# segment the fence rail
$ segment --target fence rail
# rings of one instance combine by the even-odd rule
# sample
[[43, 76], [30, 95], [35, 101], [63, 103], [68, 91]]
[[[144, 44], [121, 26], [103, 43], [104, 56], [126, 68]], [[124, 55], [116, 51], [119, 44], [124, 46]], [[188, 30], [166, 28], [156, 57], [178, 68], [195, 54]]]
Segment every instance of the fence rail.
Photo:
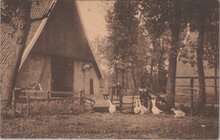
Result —
[[[191, 77], [183, 76], [179, 76], [175, 78], [178, 79], [189, 79], [189, 85], [176, 85], [176, 87], [190, 87], [192, 89], [196, 87], [199, 87], [199, 85], [195, 85], [194, 83], [196, 78], [197, 81], [199, 78], [200, 77], [191, 76], [193, 77], [189, 76]], [[216, 91], [214, 91], [216, 98], [218, 94], [218, 90], [219, 88], [217, 82], [217, 81], [219, 78], [220, 77], [208, 76], [204, 78], [206, 79], [204, 80], [208, 80], [213, 79], [214, 81], [213, 80], [213, 85], [207, 85], [206, 83], [206, 87], [214, 87], [214, 90]]]
[[[175, 78], [180, 79], [187, 79], [191, 78], [195, 79], [199, 79], [199, 77], [195, 76], [178, 76]], [[211, 76], [206, 76], [205, 79], [219, 79], [219, 77]]]

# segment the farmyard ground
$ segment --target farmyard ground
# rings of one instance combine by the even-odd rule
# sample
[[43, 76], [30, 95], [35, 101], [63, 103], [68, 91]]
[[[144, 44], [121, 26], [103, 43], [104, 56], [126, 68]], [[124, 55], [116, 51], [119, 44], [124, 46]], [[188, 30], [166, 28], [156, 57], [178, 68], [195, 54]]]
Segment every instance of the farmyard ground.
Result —
[[2, 119], [1, 126], [1, 137], [4, 138], [140, 138], [159, 138], [163, 139], [167, 138], [172, 139], [176, 138], [187, 139], [217, 139], [218, 137], [219, 122], [217, 117], [206, 117], [196, 116], [192, 117], [188, 116], [181, 118], [175, 119], [172, 115], [162, 114], [157, 116], [152, 114], [144, 115], [124, 114], [117, 112], [115, 114], [103, 113], [99, 113], [96, 112], [92, 113], [87, 113], [76, 115], [64, 115], [42, 116], [30, 118], [20, 118]]

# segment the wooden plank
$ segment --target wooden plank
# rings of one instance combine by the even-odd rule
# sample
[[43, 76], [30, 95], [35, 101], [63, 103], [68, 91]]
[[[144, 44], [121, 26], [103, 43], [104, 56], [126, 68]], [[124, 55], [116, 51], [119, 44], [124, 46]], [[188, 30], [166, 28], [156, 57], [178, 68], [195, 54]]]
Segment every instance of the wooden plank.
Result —
[[42, 90], [22, 90], [22, 92], [29, 93], [47, 93], [49, 91], [44, 90], [40, 91]]
[[[48, 99], [45, 95], [45, 97], [31, 96], [29, 96], [29, 101], [30, 100], [36, 100], [43, 101], [58, 100], [77, 100], [81, 98], [78, 97], [52, 97]], [[28, 96], [19, 96], [19, 100], [18, 98], [17, 101], [22, 100], [27, 100], [27, 98]]]
[[52, 97], [48, 100], [77, 100], [81, 98], [78, 97]]
[[[184, 76], [179, 76], [175, 78], [180, 79], [190, 79], [191, 78], [198, 79], [200, 77], [188, 76], [190, 77]], [[216, 76], [218, 77], [212, 76], [208, 76], [204, 78], [207, 79], [218, 79], [220, 77]]]
[[127, 103], [123, 102], [123, 104], [127, 104], [131, 105], [135, 103]]
[[51, 91], [49, 92], [53, 94], [53, 93], [57, 94], [56, 93], [69, 94], [74, 94], [74, 92], [72, 91]]
[[45, 97], [46, 96], [48, 91], [47, 92], [45, 91], [39, 91], [35, 90], [37, 91], [33, 90], [25, 90], [23, 91], [22, 89], [21, 94], [19, 94], [15, 95], [19, 97], [18, 98], [25, 96], [35, 97], [33, 96], [38, 97]]
[[[186, 87], [190, 87], [190, 85], [176, 85], [176, 88]], [[216, 87], [211, 85], [210, 85], [206, 85], [206, 87]], [[199, 87], [199, 85], [194, 85], [194, 87]], [[217, 88], [219, 88], [218, 85]]]
[[57, 97], [68, 96], [66, 98], [71, 96], [75, 96], [73, 95], [76, 94], [75, 92], [71, 91], [50, 91], [51, 98], [52, 97]]
[[[17, 96], [20, 96], [18, 97], [26, 96], [44, 96], [49, 92], [47, 91], [33, 90], [22, 90], [21, 92], [22, 94]], [[22, 95], [23, 96], [21, 96], [21, 95]]]

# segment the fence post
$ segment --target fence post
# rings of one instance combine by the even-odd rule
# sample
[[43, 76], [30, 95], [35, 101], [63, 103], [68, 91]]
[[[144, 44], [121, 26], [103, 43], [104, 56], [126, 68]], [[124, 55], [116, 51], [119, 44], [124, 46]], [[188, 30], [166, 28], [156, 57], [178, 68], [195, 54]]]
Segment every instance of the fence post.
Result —
[[82, 104], [82, 91], [81, 90], [79, 91], [80, 97], [80, 107]]
[[[215, 90], [215, 99], [219, 98], [218, 97], [217, 84], [217, 77], [215, 77], [214, 80], [215, 88], [214, 86]], [[216, 75], [217, 75], [217, 74], [216, 73]]]
[[52, 112], [50, 112], [51, 110], [51, 104], [49, 104], [50, 96], [50, 91], [48, 89], [47, 94], [47, 107], [49, 108], [47, 112], [46, 113], [48, 114]]
[[49, 102], [50, 96], [50, 91], [48, 91], [47, 94], [47, 102]]
[[120, 112], [122, 112], [122, 108], [123, 100], [122, 92], [121, 88], [118, 88], [118, 93], [119, 91], [118, 95], [119, 93], [119, 107], [120, 105], [119, 109], [120, 107]]
[[148, 113], [152, 112], [151, 111], [151, 100], [149, 96], [147, 96], [147, 103]]
[[135, 92], [134, 90], [132, 97], [132, 111], [134, 108], [134, 98]]
[[80, 90], [80, 105], [82, 110], [82, 114], [84, 111], [84, 103], [83, 90]]
[[28, 118], [30, 115], [30, 96], [27, 96], [28, 109]]
[[[13, 114], [16, 115], [16, 100], [18, 100], [18, 98], [17, 97], [21, 94], [22, 90], [21, 88], [15, 88], [15, 90], [13, 92], [13, 102], [14, 100], [13, 104], [14, 102], [13, 107]], [[23, 103], [22, 105], [22, 110], [23, 108]]]
[[191, 96], [191, 115], [195, 114], [194, 113], [194, 108], [193, 101], [194, 103], [193, 99], [193, 95], [194, 89], [193, 90], [194, 84], [194, 78], [190, 78], [190, 82]]
[[82, 98], [82, 113], [84, 113], [84, 107], [85, 109], [84, 100], [84, 95]]
[[16, 98], [15, 94], [16, 90], [14, 90], [13, 93], [13, 102], [14, 100], [13, 105], [13, 114], [15, 117], [16, 113]]

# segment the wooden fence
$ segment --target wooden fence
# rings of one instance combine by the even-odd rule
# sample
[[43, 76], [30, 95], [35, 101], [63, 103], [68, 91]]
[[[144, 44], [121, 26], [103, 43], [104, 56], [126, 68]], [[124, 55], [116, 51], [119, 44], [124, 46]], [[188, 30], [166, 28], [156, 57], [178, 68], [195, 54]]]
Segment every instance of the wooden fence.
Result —
[[[195, 85], [195, 81], [199, 79], [199, 77], [189, 77], [185, 76], [187, 77], [181, 76], [183, 77], [176, 77], [177, 80], [186, 80], [188, 81], [184, 82], [184, 85], [178, 85], [178, 82], [176, 82], [176, 88], [178, 88], [184, 90], [189, 90], [190, 92], [190, 96], [189, 94], [190, 98], [191, 110], [191, 114], [195, 113], [194, 112], [194, 101], [195, 93], [199, 93], [199, 84]], [[206, 83], [206, 88], [214, 88], [214, 95], [217, 100], [218, 94], [218, 87], [219, 89], [217, 82], [217, 81], [219, 77], [205, 77], [205, 80], [213, 80], [213, 84], [212, 82], [210, 86], [210, 82], [208, 85]], [[214, 104], [213, 102], [212, 104]]]
[[[85, 103], [90, 102], [92, 107], [93, 105], [94, 107], [95, 101], [86, 97], [85, 96], [83, 91], [81, 91], [78, 93], [70, 91], [47, 91], [33, 90], [29, 90], [15, 89], [14, 93], [13, 94], [13, 114], [16, 114], [16, 106], [18, 103], [25, 104], [23, 103], [27, 104], [28, 114], [27, 112], [28, 117], [30, 113], [30, 106], [31, 102], [35, 101], [38, 102], [44, 102], [46, 101], [48, 103], [52, 101], [68, 101], [72, 100], [79, 101], [79, 105], [81, 108], [81, 112], [83, 113], [85, 109]], [[77, 94], [78, 96], [78, 97], [76, 96]], [[63, 96], [60, 96], [61, 95]]]
[[[195, 81], [198, 80], [199, 77], [176, 77], [177, 80], [186, 80], [189, 82], [185, 82], [190, 84], [185, 85], [187, 84], [183, 85], [178, 85], [177, 81], [176, 82], [177, 84], [176, 83], [176, 88], [189, 88], [187, 89], [191, 90], [191, 94], [193, 94], [194, 90], [192, 89], [199, 89], [199, 84], [195, 85]], [[207, 85], [208, 81], [206, 84], [206, 88], [214, 88], [214, 93], [215, 97], [218, 97], [218, 90], [219, 88], [217, 82], [218, 84], [218, 81], [219, 77], [205, 77], [206, 82], [208, 80], [213, 80], [213, 84], [212, 82], [210, 86], [210, 83], [208, 84]]]
[[[186, 77], [183, 76], [181, 77], [176, 77], [177, 80], [181, 79], [186, 80], [188, 79], [190, 84], [190, 86], [186, 85], [188, 86], [184, 85], [180, 85], [177, 87], [190, 87], [191, 89], [195, 87], [194, 82], [200, 78], [198, 77], [190, 77], [184, 76]], [[213, 80], [213, 85], [206, 85], [206, 87], [212, 87], [216, 90], [214, 92], [216, 96], [218, 94], [218, 90], [217, 89], [219, 88], [217, 83], [219, 78], [220, 77], [205, 77], [205, 80], [209, 80], [213, 79], [214, 81]]]

